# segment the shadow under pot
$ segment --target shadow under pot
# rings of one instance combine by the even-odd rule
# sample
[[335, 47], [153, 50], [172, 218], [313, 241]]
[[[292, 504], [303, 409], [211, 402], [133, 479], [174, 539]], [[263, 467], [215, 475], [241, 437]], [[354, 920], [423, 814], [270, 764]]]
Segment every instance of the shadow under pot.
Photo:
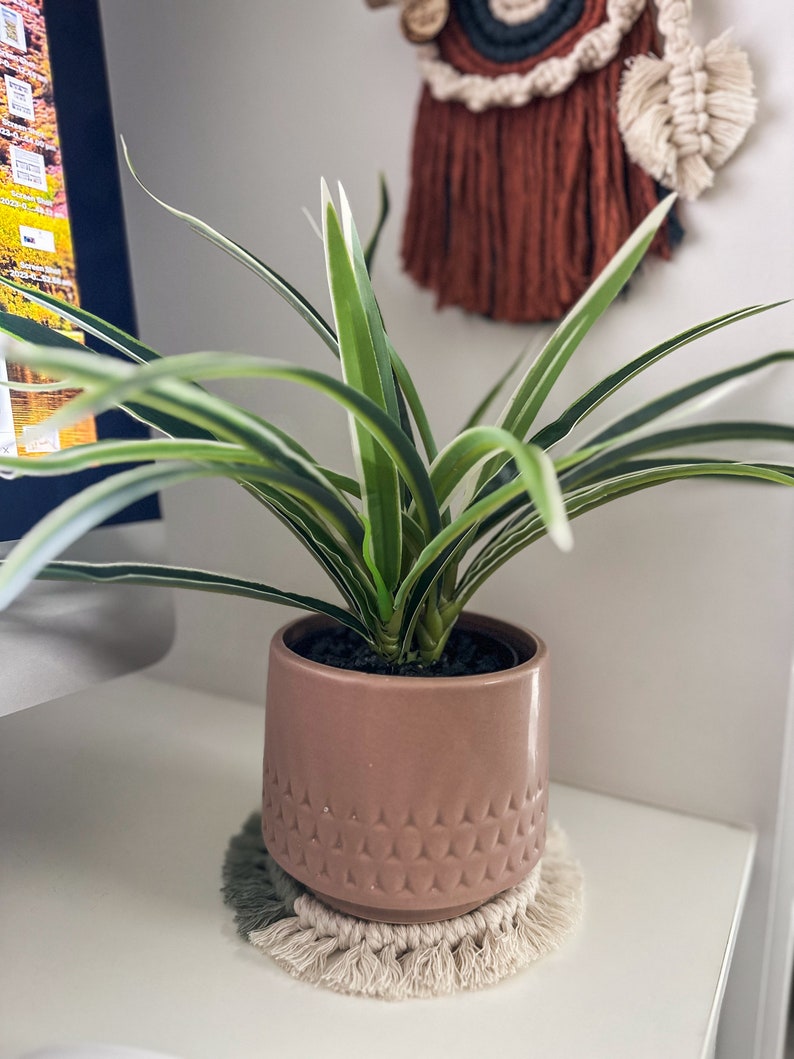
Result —
[[458, 627], [505, 647], [510, 667], [479, 675], [442, 677], [396, 676], [357, 672], [315, 662], [293, 650], [333, 623], [321, 615], [301, 619], [280, 629], [271, 642], [267, 697], [263, 793], [263, 838], [274, 861], [331, 907], [365, 919], [396, 923], [429, 922], [464, 914], [521, 881], [536, 865], [545, 846], [548, 788], [548, 652], [539, 637], [519, 627], [473, 614], [463, 614]]

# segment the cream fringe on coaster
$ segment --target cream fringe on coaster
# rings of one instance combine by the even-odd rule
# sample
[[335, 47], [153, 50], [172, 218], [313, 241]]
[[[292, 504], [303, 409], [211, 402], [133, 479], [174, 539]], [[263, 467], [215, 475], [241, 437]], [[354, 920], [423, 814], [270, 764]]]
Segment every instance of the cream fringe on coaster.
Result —
[[747, 55], [724, 34], [700, 48], [690, 35], [691, 0], [658, 0], [658, 27], [665, 40], [663, 57], [637, 56], [623, 77], [618, 103], [618, 125], [629, 157], [664, 186], [677, 191], [686, 199], [694, 199], [714, 184], [714, 171], [724, 165], [744, 139], [755, 120], [757, 105], [752, 72]]
[[267, 855], [255, 830], [258, 818], [252, 817], [243, 833], [232, 841], [224, 868], [224, 895], [237, 914], [238, 928], [248, 940], [296, 978], [345, 993], [393, 1000], [440, 995], [492, 985], [559, 947], [580, 921], [582, 909], [582, 875], [579, 865], [572, 859], [564, 833], [558, 827], [550, 828], [543, 858], [527, 879], [472, 912], [441, 923], [397, 925], [369, 922], [331, 910], [291, 879]]

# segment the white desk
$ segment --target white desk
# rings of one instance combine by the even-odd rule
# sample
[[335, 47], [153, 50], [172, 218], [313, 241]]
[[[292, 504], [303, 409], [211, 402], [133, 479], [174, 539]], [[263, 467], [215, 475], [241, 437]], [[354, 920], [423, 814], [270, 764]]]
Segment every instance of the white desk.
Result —
[[517, 976], [481, 993], [398, 1004], [338, 996], [293, 980], [239, 939], [217, 889], [225, 844], [259, 800], [263, 709], [175, 687], [138, 675], [0, 720], [0, 1059], [12, 1059], [43, 1045], [102, 1041], [156, 1049], [186, 1059], [445, 1059], [514, 1059], [701, 1059], [712, 1054], [720, 999], [752, 859], [753, 835], [737, 829], [558, 785], [552, 789], [551, 815], [565, 827], [586, 874], [585, 920], [577, 935], [555, 954]]

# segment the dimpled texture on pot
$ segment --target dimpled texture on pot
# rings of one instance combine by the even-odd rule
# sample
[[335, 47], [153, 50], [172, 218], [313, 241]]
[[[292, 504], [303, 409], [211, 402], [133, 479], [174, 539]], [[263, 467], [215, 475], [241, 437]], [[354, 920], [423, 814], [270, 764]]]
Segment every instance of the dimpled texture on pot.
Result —
[[282, 868], [333, 907], [366, 918], [389, 922], [424, 922], [460, 915], [522, 880], [540, 859], [545, 843], [548, 789], [548, 656], [544, 644], [532, 633], [492, 619], [465, 614], [462, 623], [508, 641], [524, 660], [509, 670], [475, 676], [430, 679], [374, 675], [335, 669], [300, 657], [287, 646], [327, 621], [317, 617], [303, 619], [280, 630], [272, 640], [268, 683], [263, 794], [263, 836], [270, 854]]

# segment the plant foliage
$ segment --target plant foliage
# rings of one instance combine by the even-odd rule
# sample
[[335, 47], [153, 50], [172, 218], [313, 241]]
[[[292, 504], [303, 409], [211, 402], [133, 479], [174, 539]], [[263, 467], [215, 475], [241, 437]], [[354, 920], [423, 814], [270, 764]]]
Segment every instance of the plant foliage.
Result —
[[[554, 419], [538, 426], [546, 398], [588, 331], [629, 280], [674, 201], [667, 197], [645, 220], [529, 364], [493, 425], [482, 422], [523, 361], [497, 382], [458, 435], [440, 450], [408, 371], [390, 342], [370, 280], [370, 263], [389, 202], [383, 189], [381, 219], [365, 251], [343, 191], [338, 210], [324, 185], [322, 225], [333, 325], [284, 279], [248, 251], [195, 218], [162, 203], [165, 208], [252, 271], [286, 300], [338, 358], [340, 373], [331, 374], [272, 359], [229, 353], [196, 353], [164, 357], [109, 324], [72, 305], [3, 279], [4, 285], [84, 331], [88, 337], [109, 343], [122, 357], [96, 353], [32, 321], [2, 313], [6, 357], [79, 391], [40, 428], [57, 430], [118, 406], [153, 428], [147, 440], [103, 440], [35, 458], [0, 458], [0, 471], [13, 477], [69, 474], [91, 466], [128, 465], [61, 504], [28, 533], [0, 568], [0, 606], [7, 607], [34, 577], [164, 585], [234, 594], [324, 613], [356, 631], [390, 664], [438, 659], [458, 616], [484, 581], [522, 549], [547, 534], [562, 549], [571, 548], [570, 520], [600, 505], [645, 488], [683, 478], [726, 475], [792, 485], [794, 468], [781, 463], [736, 461], [702, 454], [709, 442], [765, 440], [794, 442], [794, 427], [746, 421], [670, 426], [670, 414], [695, 408], [718, 387], [794, 356], [785, 351], [706, 377], [645, 404], [559, 455], [557, 449], [592, 412], [639, 373], [702, 336], [773, 307], [759, 304], [702, 323], [650, 349], [597, 383]], [[292, 531], [330, 578], [343, 599], [342, 606], [253, 581], [182, 567], [117, 563], [101, 565], [56, 560], [81, 534], [142, 496], [188, 480], [210, 476], [232, 479]], [[284, 380], [315, 390], [347, 411], [356, 472], [354, 479], [325, 467], [295, 439], [268, 421], [203, 388], [203, 381], [234, 378]]]

